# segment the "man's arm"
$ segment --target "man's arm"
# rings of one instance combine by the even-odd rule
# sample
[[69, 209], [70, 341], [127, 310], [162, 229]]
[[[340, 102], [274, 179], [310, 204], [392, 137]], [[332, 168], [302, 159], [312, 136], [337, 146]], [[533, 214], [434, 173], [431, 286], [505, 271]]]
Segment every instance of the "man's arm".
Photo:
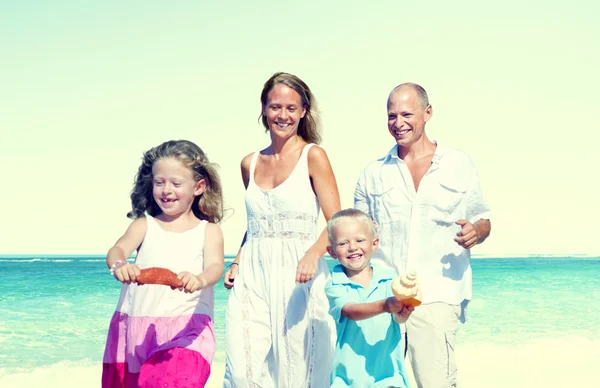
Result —
[[366, 189], [366, 180], [364, 170], [360, 176], [356, 185], [354, 195], [354, 208], [362, 211], [367, 214], [373, 218], [373, 214], [370, 213], [369, 205], [367, 200]]

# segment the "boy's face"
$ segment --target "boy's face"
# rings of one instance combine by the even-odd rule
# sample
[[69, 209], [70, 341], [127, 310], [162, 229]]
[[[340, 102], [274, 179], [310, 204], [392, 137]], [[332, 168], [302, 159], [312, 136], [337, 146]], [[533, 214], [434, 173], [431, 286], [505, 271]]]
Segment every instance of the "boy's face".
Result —
[[348, 218], [341, 220], [334, 225], [332, 232], [332, 246], [328, 246], [328, 251], [331, 256], [336, 259], [348, 270], [355, 274], [368, 267], [372, 253], [378, 248], [378, 241], [375, 237], [372, 229], [365, 221]]

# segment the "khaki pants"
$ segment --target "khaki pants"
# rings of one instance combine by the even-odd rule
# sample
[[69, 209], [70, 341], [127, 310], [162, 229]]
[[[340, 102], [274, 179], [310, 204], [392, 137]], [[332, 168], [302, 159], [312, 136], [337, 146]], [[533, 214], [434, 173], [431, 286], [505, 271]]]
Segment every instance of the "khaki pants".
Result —
[[418, 306], [414, 311], [406, 323], [406, 329], [408, 340], [408, 352], [415, 379], [419, 388], [449, 388], [458, 386], [456, 365], [454, 352], [458, 325], [464, 315], [462, 305], [453, 305], [440, 302]]

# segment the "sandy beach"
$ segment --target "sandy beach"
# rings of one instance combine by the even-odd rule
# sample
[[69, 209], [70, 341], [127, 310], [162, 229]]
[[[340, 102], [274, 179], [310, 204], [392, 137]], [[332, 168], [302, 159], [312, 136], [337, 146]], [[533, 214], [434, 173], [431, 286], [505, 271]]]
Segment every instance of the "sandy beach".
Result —
[[[498, 387], [527, 388], [535, 387], [556, 388], [570, 387], [587, 388], [597, 387], [600, 376], [598, 364], [600, 360], [600, 341], [567, 336], [565, 338], [528, 343], [518, 347], [499, 345], [463, 345], [458, 350], [458, 358], [461, 388], [494, 388]], [[64, 362], [43, 368], [37, 368], [33, 371], [4, 376], [0, 375], [0, 387], [11, 388], [57, 387], [66, 388], [92, 388], [100, 386], [101, 368], [90, 361], [86, 365]], [[224, 369], [224, 363], [214, 363], [207, 388], [222, 388]], [[409, 383], [416, 387], [408, 364]]]

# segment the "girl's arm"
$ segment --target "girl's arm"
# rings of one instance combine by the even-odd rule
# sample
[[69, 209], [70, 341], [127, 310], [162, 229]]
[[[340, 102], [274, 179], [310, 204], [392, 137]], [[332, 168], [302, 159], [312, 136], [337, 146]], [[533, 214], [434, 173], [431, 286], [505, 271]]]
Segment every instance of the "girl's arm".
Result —
[[146, 217], [140, 217], [132, 222], [124, 234], [107, 253], [106, 263], [109, 269], [114, 270], [114, 276], [120, 281], [124, 283], [133, 283], [140, 272], [137, 265], [127, 263], [127, 259], [141, 244], [145, 236], [147, 225]]
[[[326, 221], [327, 221], [337, 212], [341, 209], [339, 193], [334, 173], [326, 153], [323, 149], [317, 146], [312, 146], [308, 153], [308, 168], [314, 191], [318, 199]], [[296, 282], [303, 283], [310, 281], [315, 276], [318, 265], [318, 260], [325, 254], [328, 243], [327, 231], [323, 230], [318, 239], [308, 250], [298, 264], [296, 278]]]
[[187, 293], [192, 293], [201, 289], [212, 286], [220, 281], [223, 274], [224, 260], [223, 235], [219, 225], [212, 223], [208, 223], [205, 232], [204, 255], [204, 269], [199, 275], [194, 275], [187, 271], [180, 272], [177, 276], [184, 283], [181, 289]]
[[212, 223], [208, 223], [206, 227], [206, 233], [204, 249], [204, 271], [196, 277], [200, 280], [200, 288], [211, 287], [220, 281], [223, 274], [224, 264], [224, 244], [222, 231], [219, 225]]

